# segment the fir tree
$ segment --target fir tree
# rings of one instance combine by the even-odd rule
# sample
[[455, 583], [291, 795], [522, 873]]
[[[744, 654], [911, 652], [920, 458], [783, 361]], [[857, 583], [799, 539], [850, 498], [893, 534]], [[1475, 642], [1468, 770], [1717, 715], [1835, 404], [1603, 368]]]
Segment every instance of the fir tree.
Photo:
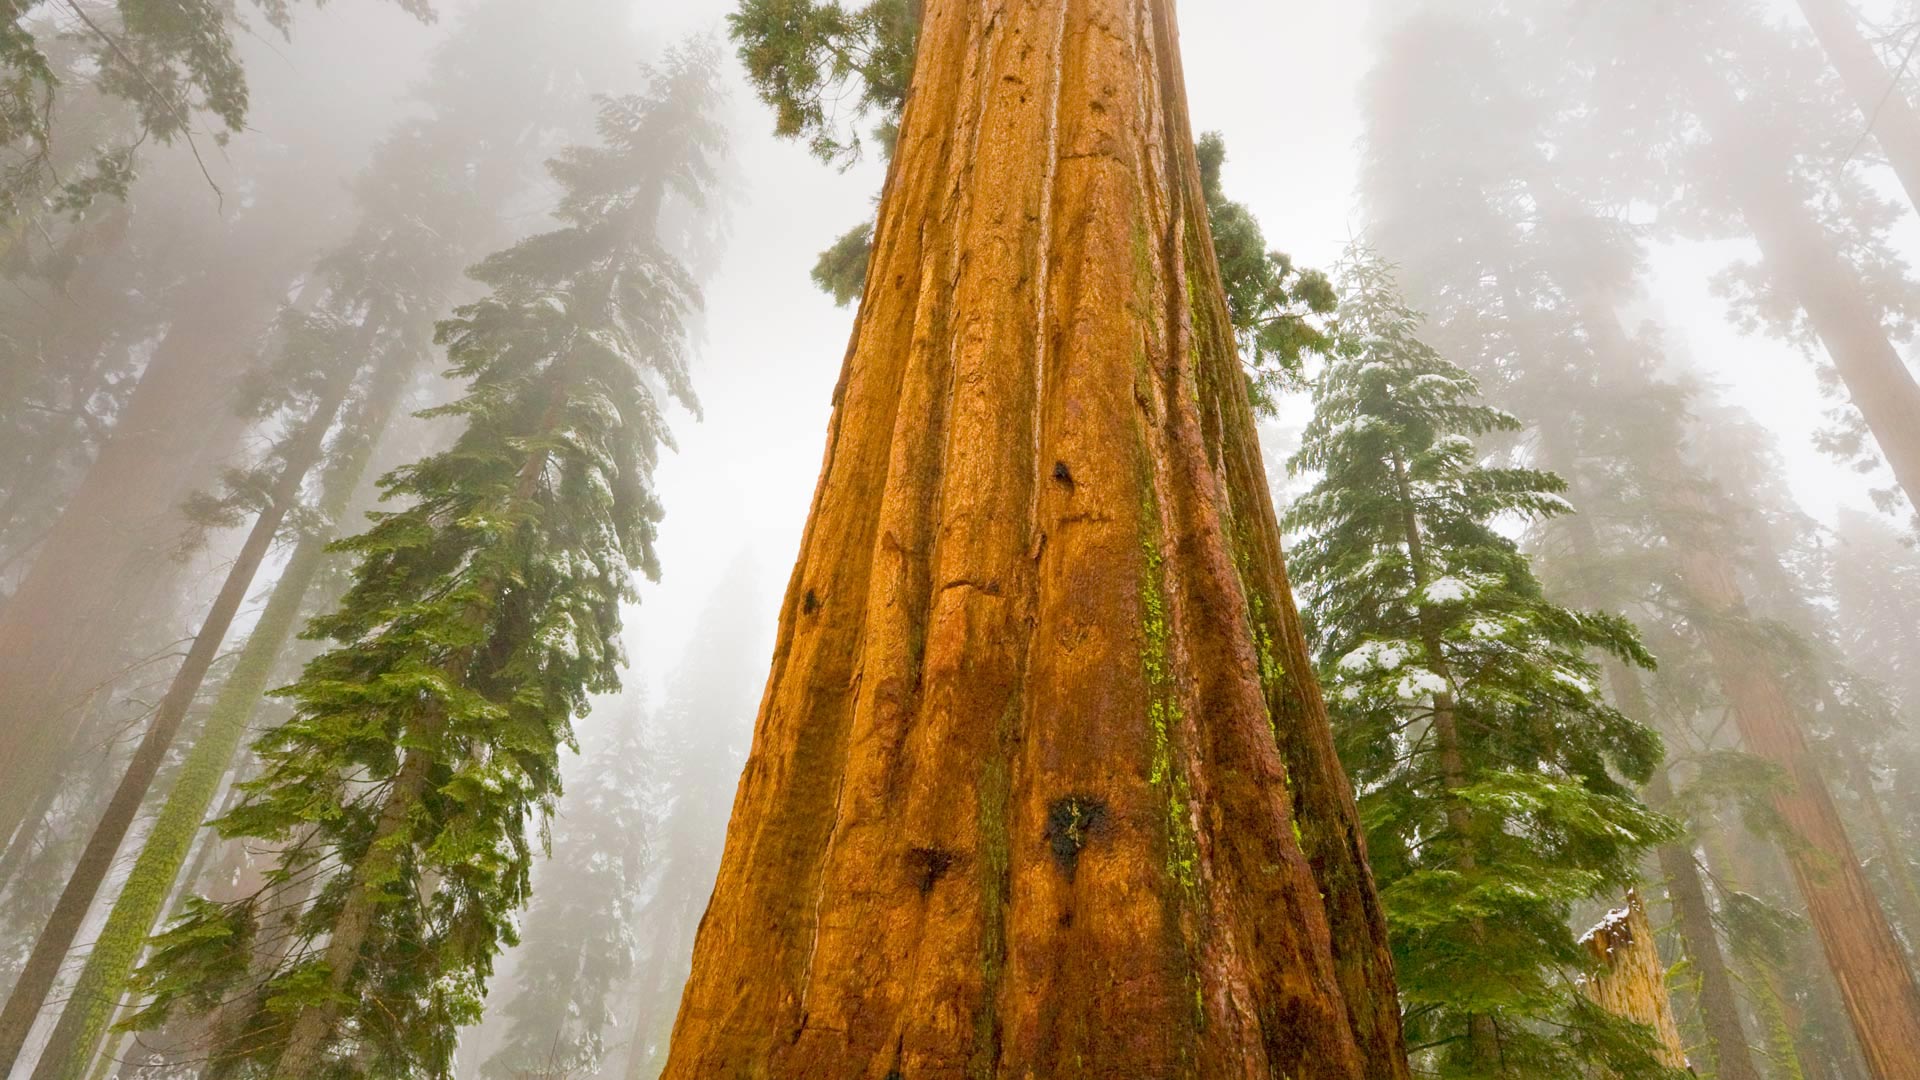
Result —
[[1542, 472], [1481, 466], [1473, 439], [1519, 428], [1516, 418], [1478, 402], [1475, 380], [1419, 339], [1420, 319], [1401, 299], [1386, 263], [1362, 248], [1343, 272], [1338, 349], [1314, 390], [1315, 411], [1291, 468], [1324, 476], [1289, 512], [1289, 526], [1306, 534], [1293, 559], [1343, 759], [1353, 774], [1393, 939], [1410, 1041], [1428, 1072], [1447, 1077], [1569, 1076], [1601, 1065], [1636, 1078], [1662, 1075], [1643, 1033], [1595, 1008], [1574, 984], [1584, 959], [1568, 923], [1574, 903], [1611, 895], [1632, 881], [1639, 856], [1675, 834], [1673, 824], [1639, 803], [1628, 782], [1645, 780], [1661, 756], [1657, 735], [1605, 704], [1598, 690], [1595, 651], [1644, 668], [1651, 660], [1627, 622], [1615, 616], [1569, 610], [1545, 596], [1525, 557], [1498, 526], [1510, 518], [1537, 520], [1568, 512], [1560, 479]]
[[[287, 692], [298, 712], [255, 746], [265, 766], [240, 805], [217, 823], [223, 835], [285, 845], [265, 889], [232, 904], [198, 902], [159, 939], [141, 980], [153, 999], [133, 1023], [150, 1027], [179, 1007], [201, 1012], [240, 992], [256, 1003], [213, 1053], [251, 1076], [448, 1075], [456, 1025], [475, 1020], [495, 955], [514, 939], [513, 914], [526, 900], [535, 829], [559, 796], [558, 761], [590, 694], [618, 688], [620, 604], [633, 600], [632, 571], [657, 574], [653, 543], [661, 511], [650, 482], [658, 451], [670, 441], [661, 391], [692, 409], [686, 322], [700, 302], [694, 282], [655, 234], [668, 198], [701, 202], [720, 143], [711, 115], [715, 58], [707, 48], [674, 52], [646, 94], [601, 101], [599, 147], [569, 150], [552, 163], [562, 226], [488, 257], [471, 274], [492, 291], [439, 326], [454, 377], [468, 381], [467, 396], [432, 413], [466, 422], [454, 445], [386, 478], [387, 497], [412, 501], [339, 547], [361, 558], [354, 582], [337, 611], [315, 621], [309, 633], [337, 641]], [[284, 961], [255, 972], [252, 957], [267, 950], [276, 893], [319, 879], [316, 899], [291, 922]]]

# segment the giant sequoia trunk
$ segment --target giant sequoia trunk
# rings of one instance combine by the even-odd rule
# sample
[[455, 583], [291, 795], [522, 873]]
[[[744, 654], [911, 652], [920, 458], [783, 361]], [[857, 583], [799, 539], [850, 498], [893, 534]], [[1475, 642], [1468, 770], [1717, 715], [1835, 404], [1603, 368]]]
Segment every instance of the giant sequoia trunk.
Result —
[[1830, 793], [1777, 675], [1760, 645], [1746, 629], [1744, 599], [1728, 567], [1713, 550], [1697, 546], [1680, 553], [1684, 581], [1708, 613], [1705, 636], [1718, 681], [1731, 706], [1746, 750], [1781, 767], [1792, 787], [1773, 795], [1774, 806], [1789, 833], [1785, 853], [1806, 906], [1808, 918], [1838, 985], [1856, 1037], [1876, 1080], [1920, 1080], [1920, 994], [1905, 963], [1905, 956], [1863, 872]]
[[665, 1077], [1191, 1077], [1397, 1078], [1407, 1075], [1377, 903], [1294, 615], [1208, 235], [1168, 0], [927, 1], [913, 88], [879, 221], [862, 309], [836, 399], [824, 470], [782, 615], [772, 672], [665, 1070]]

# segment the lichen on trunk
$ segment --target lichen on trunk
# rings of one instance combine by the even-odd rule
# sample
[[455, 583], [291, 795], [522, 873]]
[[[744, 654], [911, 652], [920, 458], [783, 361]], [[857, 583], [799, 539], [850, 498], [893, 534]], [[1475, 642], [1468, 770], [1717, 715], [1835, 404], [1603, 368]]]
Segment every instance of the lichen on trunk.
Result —
[[[835, 399], [825, 463], [794, 575], [714, 897], [703, 921], [665, 1077], [1205, 1077], [1400, 1078], [1407, 1071], [1377, 905], [1287, 591], [1247, 395], [1212, 257], [1168, 0], [1034, 0], [976, 5], [928, 0], [911, 94], [881, 209], [860, 315]], [[1295, 806], [1331, 815], [1296, 832]]]

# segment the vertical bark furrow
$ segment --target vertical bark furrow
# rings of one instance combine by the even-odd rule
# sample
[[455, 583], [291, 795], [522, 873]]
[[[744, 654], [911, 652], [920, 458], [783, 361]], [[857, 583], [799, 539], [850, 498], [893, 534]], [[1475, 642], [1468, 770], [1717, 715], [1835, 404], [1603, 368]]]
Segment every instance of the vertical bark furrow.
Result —
[[[1358, 1080], [1365, 1072], [1354, 1047], [1318, 883], [1293, 838], [1291, 803], [1225, 509], [1231, 503], [1218, 442], [1198, 403], [1203, 376], [1239, 375], [1209, 257], [1187, 250], [1206, 229], [1177, 80], [1166, 0], [927, 0], [917, 67], [830, 436], [831, 449], [783, 616], [774, 669], [676, 1030], [666, 1077], [1223, 1077]], [[1325, 729], [1316, 701], [1289, 715]], [[1230, 421], [1252, 430], [1242, 387]]]

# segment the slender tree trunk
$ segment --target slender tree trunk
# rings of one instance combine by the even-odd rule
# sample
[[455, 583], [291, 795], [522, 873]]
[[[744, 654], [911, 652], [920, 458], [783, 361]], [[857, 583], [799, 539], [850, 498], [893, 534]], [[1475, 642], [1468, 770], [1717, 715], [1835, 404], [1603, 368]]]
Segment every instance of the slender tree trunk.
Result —
[[[325, 954], [330, 995], [343, 994], [359, 961], [359, 952], [374, 922], [382, 881], [391, 876], [402, 855], [398, 847], [382, 842], [395, 835], [426, 793], [428, 781], [438, 757], [429, 751], [409, 750], [384, 799], [368, 852], [356, 865], [340, 913], [334, 918]], [[323, 1056], [337, 1020], [338, 1008], [334, 1000], [302, 1007], [292, 1019], [287, 1043], [273, 1071], [276, 1080], [306, 1080], [319, 1074]], [[430, 740], [438, 726], [431, 717], [417, 727], [422, 739]]]
[[[1698, 1001], [1717, 1080], [1761, 1080], [1744, 1029], [1739, 1003], [1694, 852], [1689, 845], [1676, 842], [1662, 845], [1655, 851], [1669, 890], [1669, 899], [1687, 954], [1699, 976]], [[1581, 576], [1573, 590], [1583, 603], [1602, 608], [1619, 605], [1618, 583], [1593, 577], [1590, 569], [1599, 557], [1602, 543], [1591, 518], [1577, 513], [1561, 520]], [[1580, 318], [1599, 356], [1623, 360], [1631, 355], [1615, 314], [1581, 282], [1561, 283], [1580, 303]], [[1615, 705], [1625, 715], [1653, 726], [1657, 719], [1637, 672], [1611, 657], [1602, 662]], [[1566, 478], [1577, 505], [1582, 505], [1578, 455], [1562, 431], [1550, 428], [1540, 433], [1548, 465]], [[1674, 796], [1664, 762], [1652, 775], [1646, 790], [1649, 806], [1665, 812]], [[1535, 191], [1536, 201], [1559, 210], [1557, 195]], [[1518, 318], [1518, 299], [1510, 290], [1507, 295], [1510, 319]], [[1670, 1019], [1673, 1009], [1662, 985], [1663, 1010]], [[1672, 1037], [1684, 1064], [1684, 1052], [1676, 1027]], [[1618, 372], [1624, 380], [1631, 367]], [[1639, 908], [1637, 896], [1630, 907]]]
[[44, 785], [23, 826], [17, 830], [0, 855], [0, 892], [4, 891], [19, 870], [26, 862], [48, 814], [60, 793], [59, 787], [54, 785]]
[[[1760, 1080], [1741, 1014], [1735, 985], [1720, 943], [1704, 881], [1693, 850], [1679, 843], [1659, 847], [1657, 854], [1672, 908], [1688, 957], [1698, 975], [1700, 989], [1698, 999], [1708, 1041], [1708, 1051], [1716, 1080]], [[1665, 769], [1656, 774], [1648, 792], [1652, 803], [1656, 808], [1670, 804], [1672, 793]]]
[[[1655, 853], [1668, 887], [1668, 899], [1688, 957], [1698, 975], [1699, 987], [1697, 998], [1716, 1080], [1761, 1080], [1747, 1036], [1735, 984], [1724, 953], [1703, 878], [1691, 844], [1676, 842], [1660, 846]], [[1654, 711], [1637, 674], [1615, 659], [1604, 664], [1615, 705], [1625, 714], [1646, 723], [1654, 722]], [[1583, 316], [1601, 351], [1622, 357], [1623, 336], [1612, 313], [1590, 304]], [[1576, 514], [1564, 520], [1576, 558], [1586, 567], [1596, 557], [1600, 543], [1590, 519]], [[1657, 769], [1646, 787], [1649, 805], [1664, 812], [1672, 805], [1673, 793], [1665, 765]], [[1564, 475], [1577, 477], [1568, 447], [1551, 433], [1542, 433], [1550, 464]], [[1590, 582], [1584, 590], [1586, 601], [1603, 607], [1615, 601], [1591, 594], [1601, 586]]]
[[289, 509], [297, 500], [302, 480], [320, 458], [327, 433], [352, 384], [354, 371], [346, 365], [330, 379], [321, 402], [289, 448], [283, 470], [185, 658], [87, 844], [0, 1015], [0, 1071], [11, 1069], [69, 950], [160, 767]]
[[[244, 739], [256, 707], [297, 624], [308, 590], [326, 560], [329, 534], [303, 537], [281, 573], [264, 611], [212, 708], [86, 961], [31, 1080], [82, 1080], [142, 951], [224, 777]], [[380, 434], [384, 430], [412, 366], [406, 357], [384, 357], [349, 436], [354, 442], [327, 473], [320, 509], [326, 522], [339, 521], [360, 484]]]
[[1686, 1071], [1688, 1064], [1665, 984], [1666, 969], [1658, 954], [1653, 931], [1637, 893], [1629, 892], [1626, 906], [1614, 912], [1580, 939], [1592, 956], [1596, 972], [1584, 986], [1589, 998], [1608, 1012], [1651, 1028], [1659, 1047], [1659, 1060], [1668, 1067]]
[[[1265, 483], [1246, 475], [1254, 425], [1210, 251], [1168, 0], [1048, 0], [980, 5], [928, 0], [913, 87], [878, 224], [864, 302], [839, 388], [823, 476], [783, 612], [773, 669], [664, 1074], [667, 1078], [1056, 1076], [1405, 1077], [1401, 1051], [1349, 1018], [1393, 999], [1389, 983], [1350, 994], [1340, 980], [1319, 884], [1291, 829], [1292, 800], [1273, 725], [1284, 719], [1326, 725], [1306, 690], [1312, 670], [1258, 635], [1241, 560], [1270, 559], [1257, 580], [1282, 582]], [[1270, 710], [1264, 677], [1287, 684], [1294, 710]]]
[[1790, 163], [1774, 133], [1755, 123], [1713, 72], [1703, 70], [1695, 80], [1700, 107], [1714, 138], [1718, 176], [1732, 194], [1761, 251], [1765, 267], [1787, 294], [1800, 304], [1899, 485], [1913, 503], [1920, 507], [1920, 384], [1890, 341], [1880, 314], [1863, 290], [1860, 278], [1838, 254], [1834, 242], [1792, 185]]
[[1790, 834], [1785, 853], [1862, 1050], [1876, 1080], [1920, 1080], [1920, 998], [1899, 944], [1865, 877], [1826, 784], [1771, 663], [1747, 629], [1744, 602], [1730, 570], [1711, 545], [1694, 544], [1678, 552], [1684, 580], [1705, 613], [1701, 626], [1721, 687], [1729, 701], [1746, 750], [1783, 768], [1792, 787], [1771, 800]]
[[1898, 81], [1900, 77], [1888, 69], [1862, 31], [1859, 15], [1847, 0], [1798, 0], [1800, 9], [1860, 110], [1874, 137], [1882, 147], [1911, 203], [1920, 210], [1920, 116]]
[[1920, 887], [1916, 887], [1908, 852], [1888, 818], [1868, 764], [1856, 747], [1848, 746], [1841, 751], [1852, 784], [1860, 800], [1880, 846], [1881, 857], [1886, 863], [1892, 889], [1894, 906], [1911, 945], [1920, 939]]
[[[1477, 832], [1470, 807], [1457, 793], [1466, 788], [1470, 780], [1456, 718], [1456, 702], [1450, 690], [1435, 693], [1431, 721], [1437, 744], [1448, 824], [1461, 848], [1456, 862], [1461, 870], [1471, 874], [1479, 867]], [[1425, 556], [1425, 543], [1405, 463], [1395, 454], [1393, 472], [1403, 516], [1403, 528], [1415, 594], [1423, 592], [1432, 577]], [[1498, 1030], [1492, 1015], [1476, 1014], [1468, 1018], [1468, 1043], [1472, 1070], [1490, 1075], [1503, 1071]], [[1451, 687], [1452, 678], [1440, 634], [1425, 606], [1420, 609], [1420, 629], [1425, 665]], [[1486, 937], [1484, 921], [1474, 920], [1469, 928], [1477, 947], [1484, 949]]]
[[[1663, 844], [1656, 853], [1668, 891], [1668, 899], [1688, 957], [1699, 980], [1698, 1000], [1716, 1080], [1761, 1080], [1745, 1028], [1735, 984], [1722, 947], [1701, 868], [1690, 842]], [[1617, 705], [1628, 715], [1645, 720], [1653, 714], [1638, 676], [1616, 661], [1607, 663], [1609, 682]], [[1650, 806], [1665, 812], [1673, 802], [1673, 791], [1665, 765], [1655, 772], [1646, 789]]]
[[112, 671], [128, 628], [143, 619], [173, 579], [171, 550], [185, 526], [174, 508], [232, 447], [245, 425], [218, 389], [231, 385], [253, 340], [283, 298], [284, 278], [236, 255], [235, 276], [210, 280], [181, 301], [184, 313], [151, 359], [122, 418], [0, 617], [0, 836], [12, 835], [45, 786], [58, 783], [57, 759], [77, 725], [84, 691]]

